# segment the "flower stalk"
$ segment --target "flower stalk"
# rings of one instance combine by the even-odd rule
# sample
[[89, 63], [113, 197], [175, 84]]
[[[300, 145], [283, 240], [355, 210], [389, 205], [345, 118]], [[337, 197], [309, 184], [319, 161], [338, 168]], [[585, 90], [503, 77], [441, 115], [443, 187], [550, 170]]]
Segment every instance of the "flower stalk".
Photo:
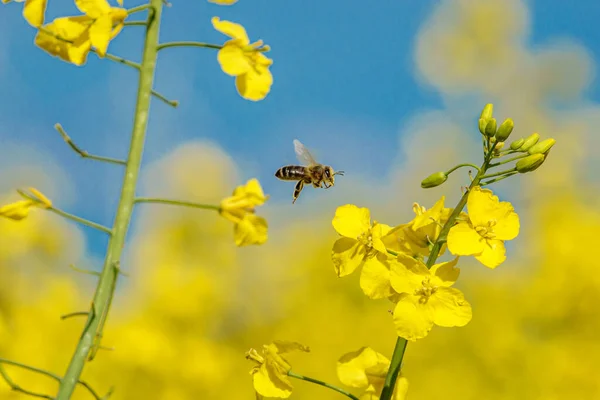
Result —
[[335, 391], [351, 399], [356, 400], [360, 400], [356, 396], [340, 388], [323, 381], [322, 381], [295, 373], [290, 370], [287, 375], [293, 378], [299, 379], [325, 387]]
[[118, 265], [129, 226], [134, 205], [135, 193], [144, 145], [157, 57], [157, 50], [159, 35], [159, 29], [163, 4], [162, 0], [150, 0], [150, 4], [141, 65], [140, 69], [138, 93], [131, 142], [118, 207], [113, 226], [113, 234], [110, 239], [103, 268], [98, 283], [88, 318], [64, 377], [61, 381], [56, 400], [66, 400], [71, 397], [84, 367], [87, 358], [101, 333], [101, 329], [107, 317], [119, 273]]

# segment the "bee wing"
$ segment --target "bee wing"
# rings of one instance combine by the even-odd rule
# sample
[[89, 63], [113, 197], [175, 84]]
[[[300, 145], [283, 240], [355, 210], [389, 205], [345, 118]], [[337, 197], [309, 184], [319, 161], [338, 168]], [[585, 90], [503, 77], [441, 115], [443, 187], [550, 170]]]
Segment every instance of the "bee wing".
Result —
[[317, 163], [314, 158], [309, 151], [299, 140], [295, 139], [294, 138], [293, 144], [294, 142], [294, 146], [295, 152], [299, 161], [305, 165], [310, 165], [317, 164]]

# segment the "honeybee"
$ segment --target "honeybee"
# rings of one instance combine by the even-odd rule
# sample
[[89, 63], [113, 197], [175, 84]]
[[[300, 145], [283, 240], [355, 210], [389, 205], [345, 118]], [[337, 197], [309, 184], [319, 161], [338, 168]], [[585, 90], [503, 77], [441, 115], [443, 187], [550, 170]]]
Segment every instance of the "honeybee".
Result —
[[288, 181], [297, 181], [293, 194], [293, 205], [296, 201], [305, 184], [312, 184], [313, 187], [318, 188], [325, 187], [326, 189], [334, 186], [334, 175], [344, 175], [344, 171], [334, 171], [332, 167], [321, 164], [315, 161], [309, 150], [298, 140], [295, 138], [293, 142], [296, 155], [298, 159], [303, 165], [290, 165], [281, 167], [276, 171], [275, 175], [278, 179]]

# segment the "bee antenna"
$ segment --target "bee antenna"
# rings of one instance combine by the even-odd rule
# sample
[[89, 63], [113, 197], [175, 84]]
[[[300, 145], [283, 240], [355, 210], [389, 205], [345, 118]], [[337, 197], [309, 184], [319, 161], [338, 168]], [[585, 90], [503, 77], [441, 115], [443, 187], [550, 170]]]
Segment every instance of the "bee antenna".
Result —
[[337, 171], [333, 174], [335, 175], [339, 175], [343, 176], [344, 175], [344, 171]]

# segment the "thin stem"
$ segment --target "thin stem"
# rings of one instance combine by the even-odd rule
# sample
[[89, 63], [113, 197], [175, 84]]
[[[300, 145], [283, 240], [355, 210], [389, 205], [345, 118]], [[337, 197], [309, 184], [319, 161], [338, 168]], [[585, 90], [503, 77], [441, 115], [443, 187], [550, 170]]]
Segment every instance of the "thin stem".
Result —
[[[121, 57], [106, 53], [105, 56], [106, 59], [122, 64], [139, 70], [140, 68], [140, 64], [134, 62]], [[96, 51], [92, 49], [91, 51], [95, 52]]]
[[60, 318], [63, 320], [69, 318], [77, 316], [88, 316], [89, 314], [89, 312], [85, 311], [81, 311], [79, 312], [74, 312], [62, 315]]
[[179, 103], [177, 100], [170, 100], [161, 94], [153, 90], [151, 91], [152, 95], [156, 97], [158, 99], [162, 101], [168, 105], [174, 107], [174, 108], [178, 107]]
[[134, 199], [134, 203], [152, 203], [173, 205], [194, 208], [205, 209], [219, 211], [220, 207], [219, 206], [185, 201], [157, 198], [142, 197], [138, 197]]
[[512, 168], [510, 169], [501, 171], [494, 173], [488, 174], [483, 176], [482, 175], [480, 179], [484, 179], [493, 177], [500, 176], [510, 173], [516, 172], [516, 168]]
[[128, 15], [131, 15], [135, 13], [143, 11], [150, 8], [151, 6], [151, 4], [150, 3], [142, 5], [138, 6], [137, 6], [127, 10]]
[[399, 254], [398, 252], [388, 249], [386, 249], [388, 253], [394, 256], [398, 256]]
[[146, 26], [146, 22], [144, 21], [127, 21], [122, 25], [127, 26]]
[[510, 173], [495, 179], [490, 180], [485, 182], [481, 182], [480, 185], [482, 187], [502, 180], [514, 175], [518, 173], [517, 171]]
[[103, 325], [108, 315], [119, 272], [117, 268], [124, 246], [125, 238], [129, 227], [133, 209], [135, 194], [144, 146], [153, 83], [156, 65], [160, 22], [163, 4], [163, 0], [150, 0], [150, 4], [139, 79], [137, 100], [130, 146], [119, 202], [113, 226], [113, 234], [110, 238], [104, 264], [87, 321], [79, 340], [57, 394], [57, 400], [68, 400], [72, 395], [76, 384], [83, 370], [86, 360], [97, 338], [102, 334], [99, 330]]
[[5, 370], [3, 365], [0, 363], [0, 374], [9, 386], [13, 391], [22, 393], [29, 396], [54, 400], [54, 398], [48, 395], [43, 394], [31, 391], [24, 389], [14, 382], [10, 377]]
[[99, 277], [101, 275], [100, 272], [82, 269], [79, 268], [72, 264], [70, 264], [69, 267], [75, 271], [81, 273], [97, 276]]
[[325, 382], [315, 379], [301, 375], [295, 373], [290, 370], [288, 372], [288, 376], [298, 379], [317, 384], [326, 387], [346, 396], [354, 400], [359, 400], [357, 397], [346, 391], [342, 389]]
[[487, 167], [491, 168], [511, 162], [528, 156], [530, 154], [525, 153], [515, 157], [511, 158], [510, 159], [494, 163], [489, 164], [489, 166]]
[[87, 151], [83, 150], [75, 144], [69, 136], [61, 125], [62, 124], [57, 123], [54, 127], [58, 132], [69, 147], [83, 158], [86, 158], [94, 160], [99, 161], [115, 164], [125, 165], [127, 163], [123, 160], [101, 156], [91, 155]]
[[169, 42], [158, 45], [158, 51], [168, 48], [175, 47], [198, 47], [214, 49], [220, 49], [223, 47], [220, 45], [215, 45], [201, 42], [187, 41], [179, 41], [175, 42]]
[[[480, 180], [484, 175], [490, 164], [496, 144], [495, 142], [485, 154], [483, 163], [477, 174], [455, 208], [444, 225], [431, 249], [430, 254], [425, 265], [429, 268], [433, 266], [439, 255], [441, 249], [446, 240], [450, 229], [465, 206], [471, 189], [479, 185]], [[388, 400], [391, 398], [396, 380], [401, 366], [407, 343], [405, 339], [398, 337], [384, 386], [380, 400]]]
[[446, 172], [444, 173], [447, 175], [448, 175], [457, 169], [463, 167], [469, 167], [473, 168], [478, 171], [479, 171], [479, 167], [473, 164], [468, 163], [465, 163], [457, 165]]
[[46, 209], [52, 212], [65, 218], [81, 224], [95, 229], [101, 231], [110, 235], [112, 234], [112, 230], [105, 226], [74, 215], [61, 210], [54, 207], [51, 207]]

